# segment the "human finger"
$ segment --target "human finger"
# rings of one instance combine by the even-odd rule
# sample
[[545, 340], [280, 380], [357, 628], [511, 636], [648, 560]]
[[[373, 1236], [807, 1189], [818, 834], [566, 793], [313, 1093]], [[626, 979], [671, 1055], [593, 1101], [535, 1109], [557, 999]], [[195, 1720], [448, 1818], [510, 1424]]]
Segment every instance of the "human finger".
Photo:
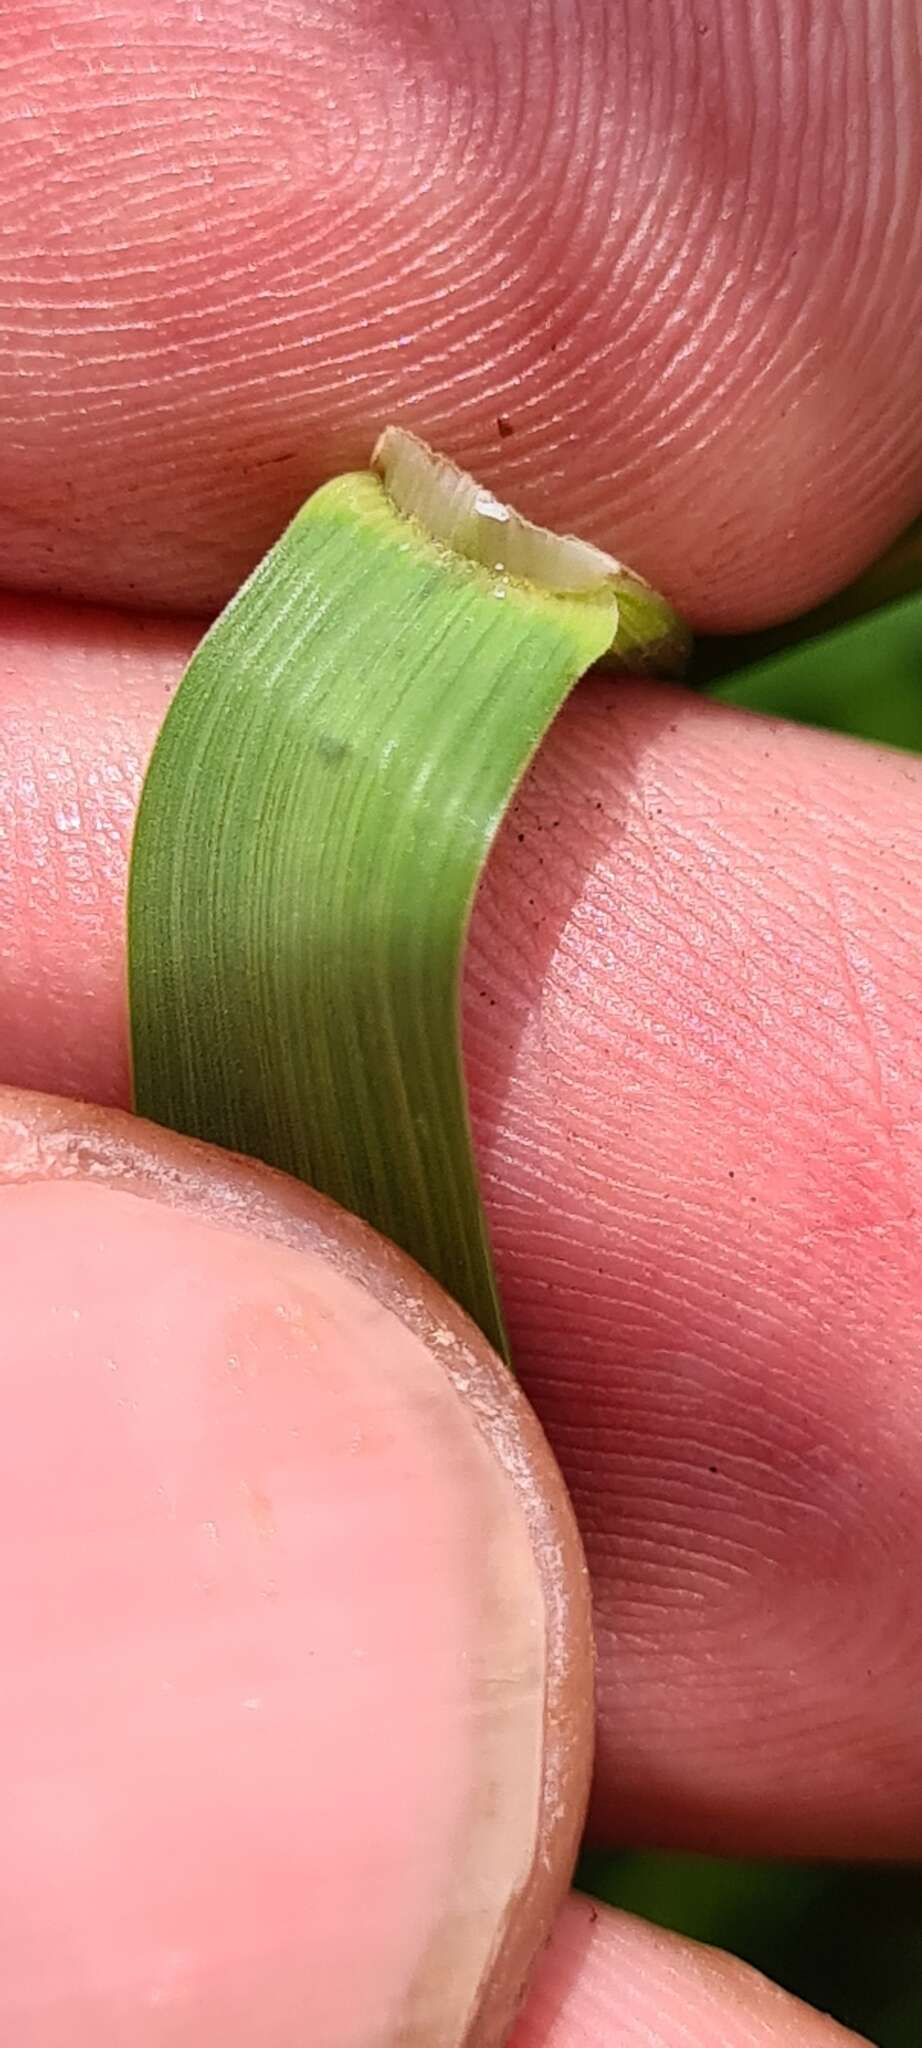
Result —
[[141, 2048], [228, 2046], [499, 2048], [571, 1872], [584, 1810], [591, 1747], [592, 1661], [584, 1567], [566, 1495], [533, 1415], [485, 1341], [417, 1267], [343, 1212], [282, 1177], [112, 1112], [0, 1088], [0, 1389], [0, 1605], [4, 1634], [0, 1770], [5, 1845], [0, 1873], [0, 2035], [26, 2048], [85, 2048], [102, 2038]]
[[60, 10], [14, 0], [0, 30], [0, 434], [4, 448], [0, 540], [7, 584], [135, 605], [210, 610], [226, 597], [310, 487], [332, 472], [366, 463], [375, 433], [391, 417], [419, 430], [539, 520], [574, 527], [637, 564], [700, 625], [745, 627], [797, 611], [847, 580], [918, 510], [922, 455], [922, 122], [917, 0], [799, 5], [773, 0], [436, 0], [423, 11], [400, 0], [327, 0], [312, 8], [223, 0]]
[[[465, 976], [466, 1055], [480, 1166], [518, 1368], [553, 1441], [578, 1508], [593, 1574], [601, 1684], [595, 1824], [608, 1835], [746, 1853], [916, 1855], [922, 1835], [922, 1643], [914, 1563], [922, 1543], [920, 1327], [920, 888], [922, 769], [915, 761], [730, 713], [668, 689], [583, 685], [549, 738], [503, 832], [479, 898]], [[127, 1097], [123, 887], [138, 778], [189, 643], [181, 629], [10, 607], [3, 639], [4, 827], [0, 1040], [9, 1077], [108, 1100]]]
[[593, 1904], [590, 1900], [574, 1896], [563, 1909], [509, 2048], [850, 2048], [858, 2048], [858, 2037], [781, 1992], [761, 1975], [729, 1956]]

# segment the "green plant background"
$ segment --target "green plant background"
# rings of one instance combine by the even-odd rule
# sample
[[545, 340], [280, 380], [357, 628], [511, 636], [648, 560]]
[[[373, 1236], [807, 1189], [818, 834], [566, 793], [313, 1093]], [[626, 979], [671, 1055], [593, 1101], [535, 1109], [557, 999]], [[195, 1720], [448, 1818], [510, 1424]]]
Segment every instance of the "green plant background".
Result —
[[[922, 2048], [922, 1870], [749, 1863], [664, 1854], [593, 1854], [584, 1860], [578, 1879], [587, 1891], [655, 1922], [726, 1949], [759, 1967], [783, 1985], [885, 2048]], [[784, 627], [738, 640], [698, 641], [691, 679], [727, 702], [922, 753], [922, 520], [862, 578], [824, 607]]]

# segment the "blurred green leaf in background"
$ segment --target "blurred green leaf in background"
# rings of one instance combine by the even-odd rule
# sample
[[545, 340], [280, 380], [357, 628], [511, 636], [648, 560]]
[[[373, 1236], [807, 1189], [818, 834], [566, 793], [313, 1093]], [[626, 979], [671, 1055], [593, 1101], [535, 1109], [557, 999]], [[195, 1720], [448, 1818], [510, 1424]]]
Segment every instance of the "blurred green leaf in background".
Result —
[[825, 605], [780, 627], [736, 639], [702, 638], [696, 646], [690, 678], [722, 701], [882, 743], [922, 752], [922, 519], [867, 573]]
[[737, 1955], [792, 1992], [885, 2048], [919, 2048], [922, 2041], [922, 1871], [737, 1862], [677, 1855], [625, 1853], [617, 1856], [598, 1854], [585, 1857], [577, 1880], [585, 1890], [641, 1917]]
[[[884, 2048], [922, 2048], [922, 1870], [734, 1862], [686, 1855], [624, 1853], [587, 1855], [577, 1878], [583, 1888], [625, 1910], [740, 1956], [795, 1993]], [[737, 639], [702, 639], [697, 645], [690, 679], [719, 699], [752, 710], [922, 753], [922, 519], [870, 570], [826, 605], [778, 628]]]
[[915, 595], [871, 615], [774, 654], [709, 686], [712, 695], [729, 703], [914, 751], [922, 751], [922, 595]]

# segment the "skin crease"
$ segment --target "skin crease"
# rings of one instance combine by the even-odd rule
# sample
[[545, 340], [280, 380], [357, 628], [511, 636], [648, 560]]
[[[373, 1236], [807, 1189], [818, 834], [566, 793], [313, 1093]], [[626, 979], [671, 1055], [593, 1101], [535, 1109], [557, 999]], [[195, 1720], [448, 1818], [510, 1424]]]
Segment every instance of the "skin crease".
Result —
[[910, 117], [922, 90], [918, 0], [426, 0], [158, 0], [75, 7], [70, 0], [8, 0], [0, 26], [0, 447], [0, 548], [8, 584], [181, 611], [209, 609], [225, 598], [315, 482], [366, 460], [379, 427], [397, 416], [539, 520], [584, 532], [665, 586], [696, 625], [750, 626], [805, 607], [857, 572], [918, 509], [922, 449], [922, 125]]

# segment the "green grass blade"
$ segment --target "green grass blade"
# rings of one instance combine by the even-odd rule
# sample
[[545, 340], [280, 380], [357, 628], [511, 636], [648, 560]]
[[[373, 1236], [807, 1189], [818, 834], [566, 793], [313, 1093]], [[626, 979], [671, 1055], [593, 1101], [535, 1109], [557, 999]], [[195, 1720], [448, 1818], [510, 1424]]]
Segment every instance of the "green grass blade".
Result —
[[914, 596], [795, 648], [779, 653], [712, 686], [711, 694], [725, 702], [908, 749], [922, 751], [922, 596]]
[[[160, 1122], [271, 1162], [336, 1198], [411, 1252], [468, 1309], [500, 1350], [507, 1348], [472, 1150], [460, 1045], [459, 974], [473, 894], [497, 826], [524, 769], [572, 684], [617, 638], [619, 607], [614, 591], [561, 597], [464, 559], [397, 511], [375, 475], [338, 478], [310, 500], [197, 649], [168, 715], [144, 784], [132, 856], [129, 893], [129, 989], [136, 1108]], [[650, 638], [663, 636], [663, 605], [651, 592]], [[629, 635], [644, 637], [633, 605]]]
[[712, 684], [794, 647], [922, 592], [922, 517], [856, 579], [820, 605], [781, 624], [742, 635], [700, 637], [696, 642], [689, 678], [692, 683]]

